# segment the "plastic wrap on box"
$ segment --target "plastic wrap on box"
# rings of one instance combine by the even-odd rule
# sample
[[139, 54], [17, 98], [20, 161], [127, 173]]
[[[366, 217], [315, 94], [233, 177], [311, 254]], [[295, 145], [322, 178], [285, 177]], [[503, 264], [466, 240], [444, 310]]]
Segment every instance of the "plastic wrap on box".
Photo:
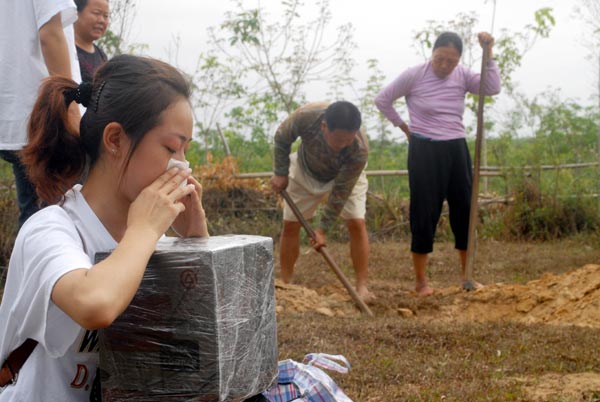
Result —
[[[276, 380], [278, 360], [274, 290], [272, 239], [258, 236], [233, 235], [196, 239], [162, 238], [150, 260], [139, 289], [129, 307], [111, 326], [100, 332], [100, 367], [103, 402], [170, 401], [239, 401], [260, 393]], [[96, 256], [97, 261], [107, 257], [107, 252]]]

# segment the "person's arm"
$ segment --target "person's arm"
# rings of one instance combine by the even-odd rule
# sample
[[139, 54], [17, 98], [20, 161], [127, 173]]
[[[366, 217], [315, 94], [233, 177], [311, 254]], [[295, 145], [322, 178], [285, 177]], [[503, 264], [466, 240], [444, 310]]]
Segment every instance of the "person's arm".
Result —
[[272, 191], [279, 192], [286, 189], [288, 184], [288, 177], [290, 161], [290, 154], [292, 145], [298, 137], [298, 124], [297, 120], [298, 112], [294, 112], [280, 125], [276, 132], [274, 140], [274, 174], [271, 179]]
[[52, 292], [52, 301], [82, 327], [90, 330], [107, 327], [124, 311], [131, 301], [141, 282], [148, 261], [154, 250], [158, 239], [152, 231], [134, 227], [128, 228], [118, 246], [106, 259], [89, 269], [81, 269], [70, 271], [58, 280]]
[[162, 175], [153, 183], [141, 192], [130, 207], [127, 219], [127, 229], [118, 245], [109, 257], [88, 269], [78, 269], [68, 272], [57, 281], [52, 291], [52, 301], [78, 324], [87, 329], [95, 329], [107, 327], [128, 307], [140, 284], [149, 259], [155, 249], [157, 241], [166, 231], [178, 215], [185, 210], [185, 206], [177, 201], [193, 192], [193, 186], [178, 187], [182, 180], [188, 178], [190, 171], [173, 168]]
[[292, 145], [295, 142], [299, 135], [298, 125], [299, 125], [299, 112], [295, 112], [287, 118], [285, 120], [277, 129], [274, 139], [274, 174], [278, 176], [287, 176], [289, 171], [290, 158], [289, 157]]
[[318, 227], [324, 233], [328, 231], [338, 218], [346, 202], [350, 196], [359, 177], [366, 165], [367, 161], [367, 152], [365, 151], [352, 158], [352, 160], [344, 164], [338, 174], [335, 178], [333, 187], [326, 204], [321, 215]]
[[417, 72], [416, 68], [412, 68], [405, 71], [392, 82], [381, 90], [374, 100], [375, 105], [386, 118], [396, 127], [401, 127], [404, 122], [392, 104], [399, 98], [409, 95], [415, 76]]
[[[501, 90], [501, 82], [500, 71], [493, 57], [493, 50], [494, 38], [488, 33], [482, 32], [477, 35], [482, 48], [488, 47], [489, 51], [489, 59], [487, 65], [486, 75], [484, 87], [484, 94], [488, 96], [497, 95]], [[479, 94], [480, 88], [481, 74], [468, 71], [467, 74], [467, 91], [474, 94]]]
[[[484, 85], [484, 94], [487, 96], [491, 96], [499, 94], [501, 90], [501, 80], [499, 68], [494, 60], [490, 59], [487, 64], [486, 77]], [[467, 77], [467, 91], [478, 96], [480, 89], [480, 85], [481, 77], [480, 73], [477, 73], [469, 71]]]
[[55, 15], [39, 29], [39, 35], [42, 53], [45, 61], [46, 66], [50, 75], [58, 75], [70, 78], [72, 77], [68, 44], [64, 32], [61, 19], [61, 12]]
[[366, 164], [366, 159], [364, 164], [362, 164], [362, 168], [358, 169], [360, 165], [356, 165], [349, 167], [344, 167], [334, 180], [334, 185], [321, 215], [318, 227], [314, 231], [316, 239], [310, 239], [310, 243], [313, 248], [318, 251], [321, 247], [326, 246], [327, 240], [327, 232], [335, 222], [340, 214], [344, 206], [351, 194], [357, 182], [360, 175]]

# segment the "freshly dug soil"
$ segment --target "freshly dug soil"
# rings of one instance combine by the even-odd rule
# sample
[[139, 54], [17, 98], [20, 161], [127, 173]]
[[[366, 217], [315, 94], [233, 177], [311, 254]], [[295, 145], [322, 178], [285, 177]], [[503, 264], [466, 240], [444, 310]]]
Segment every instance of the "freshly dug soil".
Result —
[[[421, 320], [482, 322], [480, 321], [515, 321], [525, 323], [542, 323], [586, 326], [600, 329], [600, 265], [589, 265], [558, 275], [549, 273], [543, 274], [541, 278], [527, 282], [525, 285], [503, 284], [492, 284], [474, 292], [466, 292], [457, 286], [438, 289], [435, 294], [429, 297], [431, 304], [428, 308], [415, 311], [409, 308], [391, 308], [384, 310], [382, 314]], [[346, 316], [359, 314], [344, 288], [334, 285], [323, 287], [318, 291], [301, 286], [289, 284], [276, 280], [277, 313], [314, 311], [327, 316]], [[406, 298], [422, 298], [411, 292], [404, 292]]]

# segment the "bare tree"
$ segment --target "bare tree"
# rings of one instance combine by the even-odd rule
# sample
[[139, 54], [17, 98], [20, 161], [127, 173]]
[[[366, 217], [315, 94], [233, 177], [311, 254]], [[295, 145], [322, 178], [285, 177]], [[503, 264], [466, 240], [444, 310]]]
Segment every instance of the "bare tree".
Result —
[[[334, 89], [331, 93], [340, 94], [339, 89], [351, 81], [351, 71], [354, 64], [350, 54], [356, 46], [353, 39], [353, 27], [348, 23], [337, 28], [337, 35], [332, 35], [330, 27], [331, 17], [328, 0], [320, 0], [307, 7], [299, 0], [281, 0], [280, 13], [262, 6], [260, 0], [249, 1], [233, 0], [233, 11], [226, 12], [224, 21], [219, 25], [208, 29], [209, 42], [200, 57], [192, 79], [194, 87], [194, 105], [199, 129], [207, 150], [218, 140], [216, 122], [227, 120], [222, 126], [225, 136], [242, 136], [251, 139], [253, 143], [270, 143], [275, 124], [305, 101], [305, 92], [308, 85], [315, 82], [329, 83]], [[310, 22], [304, 22], [310, 13], [316, 13]]]
[[248, 8], [247, 1], [235, 0], [236, 10], [226, 14], [226, 19], [220, 26], [209, 30], [210, 40], [214, 53], [225, 59], [224, 63], [243, 71], [244, 77], [248, 83], [248, 90], [254, 93], [270, 92], [285, 112], [291, 113], [303, 99], [305, 86], [314, 81], [330, 81], [342, 85], [349, 77], [353, 65], [351, 53], [355, 46], [351, 24], [341, 25], [338, 29], [335, 39], [328, 41], [329, 36], [327, 31], [331, 18], [328, 0], [317, 1], [317, 17], [306, 23], [300, 23], [301, 14], [304, 10], [304, 4], [299, 0], [285, 0], [281, 2], [283, 9], [282, 15], [272, 18], [257, 0], [255, 8]]

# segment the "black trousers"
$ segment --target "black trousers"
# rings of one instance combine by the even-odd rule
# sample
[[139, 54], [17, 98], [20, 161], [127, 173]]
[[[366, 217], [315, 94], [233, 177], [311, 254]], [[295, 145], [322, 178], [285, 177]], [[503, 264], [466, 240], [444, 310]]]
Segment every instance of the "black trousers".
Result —
[[20, 158], [17, 151], [0, 150], [0, 157], [12, 165], [15, 181], [18, 205], [20, 212], [18, 220], [19, 229], [28, 218], [40, 209], [38, 202], [38, 198], [34, 187], [27, 177], [25, 167], [21, 162]]
[[416, 136], [411, 136], [409, 145], [408, 164], [410, 195], [410, 224], [412, 237], [411, 246], [411, 252], [425, 254], [432, 252], [435, 233], [442, 209], [443, 201], [447, 200], [449, 207], [450, 223], [455, 239], [455, 248], [459, 250], [467, 250], [471, 191], [473, 176], [470, 156], [465, 138], [445, 141], [434, 141]]

